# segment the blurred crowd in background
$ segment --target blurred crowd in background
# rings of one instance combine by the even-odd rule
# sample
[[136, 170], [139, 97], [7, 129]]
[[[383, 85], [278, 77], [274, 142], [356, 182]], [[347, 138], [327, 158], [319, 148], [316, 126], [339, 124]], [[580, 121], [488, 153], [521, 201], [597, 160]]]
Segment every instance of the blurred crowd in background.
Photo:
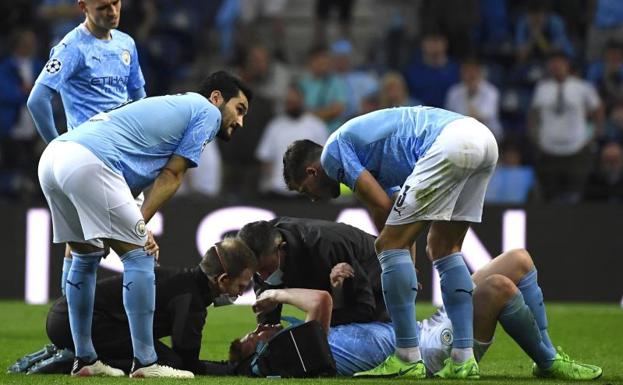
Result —
[[[500, 155], [497, 170], [491, 181], [486, 200], [491, 204], [606, 202], [623, 203], [623, 0], [182, 0], [123, 0], [120, 30], [130, 34], [136, 42], [148, 96], [196, 90], [203, 76], [221, 67], [233, 71], [251, 85], [256, 94], [244, 126], [228, 144], [214, 142], [205, 149], [199, 169], [194, 169], [178, 195], [218, 196], [232, 203], [257, 199], [301, 199], [286, 191], [281, 175], [281, 157], [290, 141], [305, 138], [321, 143], [346, 120], [377, 109], [420, 104], [444, 108], [477, 118], [490, 128], [498, 140]], [[0, 3], [0, 200], [31, 201], [43, 200], [35, 173], [43, 144], [25, 107], [29, 91], [47, 59], [51, 46], [85, 19], [75, 0], [15, 0]], [[64, 118], [60, 100], [54, 116]]]

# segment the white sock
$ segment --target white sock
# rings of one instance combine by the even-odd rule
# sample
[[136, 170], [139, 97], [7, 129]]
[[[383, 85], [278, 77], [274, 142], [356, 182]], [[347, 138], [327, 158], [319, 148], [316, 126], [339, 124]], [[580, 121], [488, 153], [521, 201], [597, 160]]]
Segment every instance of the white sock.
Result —
[[397, 357], [404, 362], [411, 363], [417, 362], [421, 360], [421, 356], [419, 346], [415, 346], [417, 347], [403, 348], [397, 347], [395, 352]]
[[456, 363], [462, 363], [473, 357], [474, 357], [473, 350], [473, 348], [452, 348], [451, 352], [451, 356], [452, 360]]

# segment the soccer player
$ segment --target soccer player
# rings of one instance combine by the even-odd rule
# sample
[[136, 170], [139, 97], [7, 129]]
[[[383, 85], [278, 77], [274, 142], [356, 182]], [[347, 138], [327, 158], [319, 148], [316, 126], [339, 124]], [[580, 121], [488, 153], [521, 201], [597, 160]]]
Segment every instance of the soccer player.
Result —
[[[330, 136], [324, 147], [307, 140], [293, 142], [284, 155], [284, 178], [288, 187], [313, 199], [336, 198], [340, 192], [339, 183], [345, 183], [368, 208], [380, 233], [375, 245], [383, 272], [381, 278], [386, 304], [396, 332], [396, 352], [371, 373], [379, 376], [400, 375], [418, 378], [425, 378], [425, 369], [418, 346], [417, 327], [414, 315], [417, 290], [417, 278], [409, 248], [428, 225], [427, 252], [440, 276], [443, 301], [455, 331], [451, 360], [446, 363], [454, 378], [479, 378], [479, 369], [473, 354], [472, 301], [472, 283], [461, 252], [462, 243], [470, 222], [480, 222], [486, 187], [498, 157], [496, 141], [489, 129], [474, 119], [438, 108], [418, 106], [389, 109], [372, 112], [350, 120]], [[394, 204], [392, 197], [399, 189], [399, 194]]]
[[[195, 374], [207, 374], [209, 363], [199, 359], [203, 331], [209, 306], [219, 297], [234, 298], [242, 294], [249, 285], [256, 268], [257, 261], [251, 250], [241, 241], [235, 238], [227, 238], [208, 250], [196, 267], [182, 269], [157, 267], [155, 271], [156, 295], [158, 299], [154, 315], [154, 329], [155, 347], [160, 361], [174, 368], [191, 371]], [[132, 364], [131, 356], [132, 348], [129, 326], [122, 301], [123, 276], [117, 275], [97, 282], [94, 306], [93, 331], [93, 342], [102, 360], [115, 365], [128, 372]], [[59, 349], [71, 350], [41, 362], [26, 361], [28, 365], [22, 365], [21, 372], [38, 373], [67, 373], [74, 347], [71, 335], [66, 297], [61, 297], [52, 306], [48, 313], [46, 330], [51, 342]], [[158, 339], [171, 336], [171, 348]]]
[[[121, 9], [121, 0], [79, 0], [78, 5], [85, 14], [85, 21], [66, 35], [51, 51], [49, 60], [37, 79], [27, 102], [27, 106], [32, 116], [38, 131], [47, 144], [60, 134], [55, 125], [52, 102], [55, 95], [59, 94], [63, 103], [68, 130], [72, 130], [97, 113], [111, 109], [129, 100], [136, 100], [145, 97], [144, 80], [139, 64], [136, 47], [133, 39], [128, 35], [116, 29], [119, 24]], [[62, 270], [61, 291], [65, 294], [66, 278], [71, 265], [71, 254], [67, 246]]]
[[[475, 285], [473, 300], [474, 304], [474, 330], [476, 359], [480, 361], [492, 343], [498, 321], [504, 329], [534, 362], [532, 374], [537, 377], [565, 380], [591, 380], [601, 377], [602, 369], [593, 365], [578, 363], [570, 359], [559, 347], [556, 351], [547, 335], [547, 324], [542, 293], [537, 282], [536, 269], [529, 253], [522, 249], [515, 249], [502, 254], [471, 276]], [[307, 320], [317, 319], [328, 331], [328, 340], [339, 375], [349, 376], [373, 368], [395, 350], [395, 339], [391, 324], [379, 322], [345, 324], [329, 328], [331, 308], [331, 298], [326, 292], [308, 289], [277, 289], [264, 292], [257, 300], [254, 309], [260, 311], [285, 303], [293, 305], [307, 312]], [[446, 311], [442, 307], [432, 316], [418, 323], [421, 353], [429, 375], [440, 370], [445, 378], [444, 363], [451, 359], [451, 344], [456, 335]], [[257, 342], [269, 340], [280, 328], [259, 328], [233, 343], [230, 348], [230, 359], [235, 362], [240, 362], [255, 352]], [[244, 368], [238, 368], [236, 372], [245, 372]]]
[[[110, 247], [119, 255], [124, 267], [124, 283], [123, 300], [130, 327], [134, 358], [131, 377], [163, 376], [176, 377], [179, 373], [170, 371], [158, 364], [153, 341], [152, 327], [155, 296], [154, 285], [154, 259], [144, 248], [147, 238], [145, 225], [178, 188], [187, 169], [196, 166], [203, 148], [216, 137], [228, 141], [235, 130], [242, 126], [252, 95], [250, 90], [236, 78], [222, 70], [207, 77], [198, 92], [147, 98], [125, 105], [112, 111], [98, 114], [77, 128], [62, 135], [49, 144], [42, 155], [39, 165], [39, 180], [51, 210], [55, 243], [69, 243], [72, 250], [73, 262], [67, 280], [67, 298], [72, 335], [77, 354], [72, 375], [120, 375], [124, 373], [101, 363], [91, 341], [91, 320], [97, 267], [106, 247]], [[135, 203], [134, 198], [150, 185], [145, 201], [139, 210]]]
[[[383, 300], [380, 278], [381, 269], [374, 250], [374, 237], [354, 227], [342, 223], [308, 218], [279, 217], [269, 221], [259, 221], [246, 224], [238, 233], [238, 237], [242, 239], [253, 251], [258, 259], [258, 272], [254, 277], [255, 294], [260, 296], [263, 291], [278, 288], [306, 288], [324, 290], [332, 294], [334, 298], [334, 307], [331, 317], [331, 325], [358, 322], [389, 320]], [[277, 307], [274, 311], [258, 315], [258, 324], [274, 324], [279, 322], [281, 314], [281, 307]], [[348, 284], [341, 284], [349, 277]]]

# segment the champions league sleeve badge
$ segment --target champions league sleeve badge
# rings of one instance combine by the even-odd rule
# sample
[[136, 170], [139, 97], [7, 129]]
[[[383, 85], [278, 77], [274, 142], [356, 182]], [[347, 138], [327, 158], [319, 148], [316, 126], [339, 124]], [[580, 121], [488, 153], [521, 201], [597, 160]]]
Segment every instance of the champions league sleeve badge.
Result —
[[54, 74], [58, 73], [61, 69], [62, 68], [62, 64], [60, 60], [56, 58], [53, 58], [48, 61], [45, 66], [45, 71], [50, 74]]
[[124, 50], [121, 54], [121, 58], [122, 62], [126, 65], [130, 65], [131, 59], [131, 55], [129, 51], [128, 50]]

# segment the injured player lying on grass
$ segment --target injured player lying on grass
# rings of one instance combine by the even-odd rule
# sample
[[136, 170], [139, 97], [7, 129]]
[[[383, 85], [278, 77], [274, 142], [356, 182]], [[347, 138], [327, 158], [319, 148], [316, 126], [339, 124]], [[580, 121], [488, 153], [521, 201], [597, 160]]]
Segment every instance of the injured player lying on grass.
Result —
[[[536, 270], [530, 255], [526, 250], [516, 249], [502, 254], [471, 276], [476, 286], [473, 293], [474, 309], [474, 349], [477, 359], [481, 360], [492, 342], [498, 321], [504, 329], [534, 362], [532, 374], [537, 377], [571, 380], [587, 380], [599, 378], [603, 370], [596, 366], [574, 362], [560, 348], [556, 349], [549, 339], [541, 291], [536, 280]], [[328, 292], [308, 289], [279, 289], [266, 291], [256, 300], [255, 311], [266, 311], [280, 303], [293, 305], [307, 312], [307, 320], [319, 320], [327, 332], [329, 345], [335, 361], [338, 374], [344, 376], [370, 377], [364, 372], [381, 364], [394, 365], [391, 354], [394, 350], [395, 341], [392, 324], [379, 322], [347, 324], [329, 328], [332, 305], [332, 299]], [[445, 360], [449, 359], [453, 336], [452, 324], [442, 307], [432, 316], [418, 323], [420, 348], [428, 374], [436, 373], [444, 367]], [[230, 350], [230, 362], [235, 363], [250, 362], [249, 358], [255, 354], [258, 343], [267, 341], [282, 330], [280, 326], [270, 327], [260, 327], [232, 343]], [[233, 373], [250, 374], [247, 368], [237, 367]], [[402, 374], [408, 377], [409, 373]]]
[[[559, 348], [555, 349], [549, 338], [541, 291], [536, 280], [536, 270], [528, 251], [519, 248], [502, 254], [471, 276], [476, 286], [473, 293], [474, 309], [474, 330], [476, 359], [481, 360], [492, 342], [498, 321], [505, 330], [534, 362], [532, 374], [537, 377], [571, 380], [587, 380], [599, 378], [602, 374], [602, 369], [596, 366], [575, 362]], [[268, 311], [278, 304], [289, 304], [299, 308], [307, 313], [307, 321], [315, 320], [320, 323], [327, 333], [329, 346], [335, 362], [338, 375], [349, 376], [372, 369], [381, 364], [394, 365], [388, 358], [396, 347], [392, 324], [383, 322], [353, 323], [330, 327], [332, 297], [327, 291], [304, 289], [277, 289], [266, 291], [258, 298], [254, 308], [258, 312]], [[418, 323], [421, 350], [423, 359], [429, 375], [438, 371], [449, 357], [453, 335], [451, 323], [442, 307], [432, 316]], [[260, 325], [255, 330], [230, 344], [230, 362], [214, 363], [205, 367], [202, 374], [217, 375], [253, 375], [251, 369], [245, 366], [256, 352], [259, 343], [268, 341], [283, 329], [280, 325]], [[47, 359], [47, 367], [35, 364], [36, 372], [54, 372], [54, 359]], [[19, 361], [37, 362], [37, 353], [32, 353]], [[49, 352], [43, 349], [38, 356], [49, 357]]]

